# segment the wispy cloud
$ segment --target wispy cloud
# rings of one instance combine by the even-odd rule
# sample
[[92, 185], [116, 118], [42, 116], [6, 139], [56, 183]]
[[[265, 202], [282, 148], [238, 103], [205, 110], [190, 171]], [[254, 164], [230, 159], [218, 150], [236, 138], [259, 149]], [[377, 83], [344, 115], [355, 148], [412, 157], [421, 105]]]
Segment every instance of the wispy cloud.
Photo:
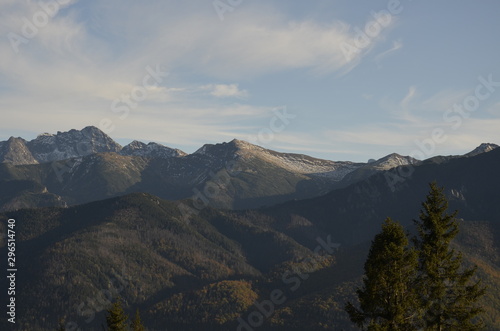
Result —
[[403, 123], [410, 124], [416, 129], [424, 127], [429, 123], [439, 123], [442, 119], [442, 114], [456, 103], [463, 101], [465, 97], [472, 92], [469, 90], [458, 90], [448, 89], [437, 92], [429, 96], [424, 96], [416, 86], [410, 86], [407, 93], [399, 100], [383, 98], [379, 101], [380, 108], [392, 115], [393, 118]]
[[[84, 123], [97, 125], [104, 117], [116, 120], [116, 133], [122, 138], [136, 131], [139, 123], [145, 128], [140, 135], [150, 136], [152, 124], [163, 127], [163, 131], [176, 132], [178, 136], [168, 135], [174, 141], [188, 141], [190, 137], [219, 137], [229, 131], [223, 127], [230, 122], [235, 131], [249, 131], [249, 120], [257, 120], [276, 105], [258, 106], [247, 104], [251, 91], [240, 88], [239, 82], [261, 75], [293, 69], [317, 70], [327, 74], [351, 69], [355, 64], [346, 60], [340, 46], [344, 42], [353, 42], [355, 36], [346, 22], [336, 19], [328, 23], [305, 19], [292, 19], [271, 8], [269, 4], [253, 4], [239, 8], [230, 19], [220, 22], [212, 7], [204, 1], [196, 1], [196, 5], [169, 1], [152, 1], [147, 4], [126, 0], [110, 0], [105, 2], [82, 3], [71, 1], [46, 23], [28, 43], [19, 45], [19, 53], [14, 52], [7, 38], [0, 39], [0, 91], [2, 115], [1, 129], [11, 128], [14, 123], [34, 132], [78, 128]], [[116, 100], [130, 94], [137, 86], [141, 86], [148, 66], [163, 65], [166, 71], [174, 71], [160, 85], [148, 90], [147, 98], [131, 111], [126, 121], [118, 120], [110, 105]], [[6, 35], [11, 32], [22, 34], [24, 17], [29, 18], [40, 9], [39, 3], [8, 0], [1, 3], [0, 34]], [[187, 83], [176, 75], [175, 71], [204, 77], [205, 85]], [[40, 128], [40, 114], [44, 114], [44, 129]], [[232, 98], [238, 99], [239, 103], [228, 104]], [[220, 84], [220, 80], [233, 83]]]
[[[301, 100], [293, 107], [322, 107], [326, 100], [276, 97], [267, 87], [267, 79], [280, 88], [279, 82], [290, 74], [333, 76], [314, 80], [311, 85], [303, 88], [304, 94], [310, 93], [315, 99], [320, 93], [329, 94], [329, 84], [342, 75], [348, 73], [372, 55], [375, 62], [380, 63], [404, 49], [411, 40], [387, 42], [387, 35], [397, 23], [397, 17], [351, 59], [347, 59], [341, 47], [343, 43], [356, 44], [356, 31], [351, 22], [332, 13], [331, 19], [318, 19], [307, 13], [294, 14], [281, 10], [279, 2], [246, 2], [221, 23], [210, 2], [199, 0], [186, 2], [153, 0], [146, 3], [129, 0], [109, 0], [105, 1], [71, 1], [16, 53], [7, 38], [0, 38], [0, 106], [2, 117], [0, 129], [4, 132], [16, 126], [31, 132], [66, 130], [91, 124], [96, 125], [106, 117], [116, 125], [113, 138], [154, 140], [178, 147], [189, 146], [196, 148], [206, 142], [217, 142], [254, 135], [269, 122], [275, 103], [285, 104], [292, 100]], [[341, 125], [327, 110], [317, 121], [310, 119], [311, 133], [300, 132], [293, 126], [276, 136], [270, 148], [330, 154], [367, 153], [375, 148], [411, 149], [414, 139], [427, 136], [436, 125], [441, 125], [443, 112], [471, 92], [452, 88], [430, 93], [427, 86], [411, 86], [398, 97], [380, 99], [378, 89], [350, 82], [350, 77], [341, 84], [353, 98], [364, 98], [384, 114], [370, 123], [347, 118]], [[126, 119], [120, 119], [111, 106], [113, 102], [141, 86], [148, 66], [161, 65], [169, 74], [159, 85], [147, 89], [147, 98], [132, 109]], [[36, 1], [3, 0], [0, 4], [0, 35], [6, 36], [9, 32], [22, 33], [24, 17], [30, 18], [41, 8]], [[494, 136], [493, 124], [470, 118], [459, 131], [450, 133], [449, 146], [482, 140]], [[497, 103], [484, 112], [498, 119], [500, 107]], [[372, 82], [369, 73], [360, 71], [360, 75], [354, 78]], [[338, 104], [338, 109], [349, 109], [349, 104]], [[357, 146], [354, 151], [344, 146]], [[310, 82], [296, 80], [305, 85]]]
[[375, 62], [379, 62], [390, 55], [399, 50], [403, 47], [403, 43], [399, 40], [395, 41], [393, 41], [392, 47], [378, 54], [374, 57]]
[[414, 97], [415, 97], [417, 92], [417, 88], [414, 86], [410, 86], [407, 95], [402, 99], [401, 103], [401, 107], [406, 109], [407, 107], [408, 109], [409, 104]]
[[498, 140], [498, 127], [500, 127], [500, 120], [498, 116], [498, 104], [494, 104], [480, 113], [472, 114], [463, 120], [457, 130], [453, 129], [452, 123], [446, 121], [443, 115], [456, 104], [462, 103], [465, 98], [473, 92], [472, 90], [459, 90], [449, 89], [443, 90], [426, 97], [420, 93], [415, 86], [411, 86], [406, 94], [399, 102], [385, 99], [380, 102], [380, 107], [392, 115], [395, 121], [388, 123], [374, 123], [362, 126], [354, 126], [344, 131], [333, 131], [329, 133], [330, 137], [335, 140], [364, 145], [391, 146], [405, 148], [407, 154], [419, 148], [415, 142], [432, 139], [432, 132], [437, 128], [443, 131], [446, 138], [444, 142], [435, 143], [434, 155], [442, 153], [463, 153], [476, 147], [482, 142], [494, 142]]
[[441, 113], [450, 108], [455, 104], [463, 102], [464, 98], [473, 93], [473, 90], [457, 90], [447, 89], [438, 92], [429, 97], [424, 100], [420, 100], [420, 109], [430, 112], [436, 112]]

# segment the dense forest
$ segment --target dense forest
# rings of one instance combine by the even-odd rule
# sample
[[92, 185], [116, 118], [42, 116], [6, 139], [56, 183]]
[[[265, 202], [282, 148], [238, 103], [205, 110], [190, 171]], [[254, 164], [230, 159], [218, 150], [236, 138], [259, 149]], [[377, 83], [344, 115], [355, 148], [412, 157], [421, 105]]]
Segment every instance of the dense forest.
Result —
[[[107, 311], [119, 296], [122, 300], [124, 312], [132, 317], [139, 308], [145, 328], [152, 330], [190, 330], [202, 328], [206, 330], [233, 330], [240, 325], [266, 330], [293, 330], [356, 329], [344, 308], [347, 302], [356, 302], [356, 288], [362, 287], [363, 269], [370, 247], [370, 242], [349, 245], [338, 243], [320, 227], [297, 215], [286, 220], [263, 211], [219, 211], [208, 208], [186, 222], [176, 203], [162, 200], [148, 194], [135, 194], [70, 208], [46, 208], [13, 212], [8, 216], [18, 220], [20, 270], [19, 287], [23, 289], [18, 299], [26, 304], [19, 307], [20, 329], [41, 330], [56, 329], [62, 319], [67, 330], [99, 329], [105, 323]], [[498, 238], [500, 232], [497, 223], [457, 221], [461, 230], [450, 245], [462, 253], [464, 266], [478, 265], [473, 279], [481, 279], [488, 291], [478, 301], [485, 311], [481, 317], [488, 329], [497, 329], [500, 319], [498, 291], [500, 287]]]

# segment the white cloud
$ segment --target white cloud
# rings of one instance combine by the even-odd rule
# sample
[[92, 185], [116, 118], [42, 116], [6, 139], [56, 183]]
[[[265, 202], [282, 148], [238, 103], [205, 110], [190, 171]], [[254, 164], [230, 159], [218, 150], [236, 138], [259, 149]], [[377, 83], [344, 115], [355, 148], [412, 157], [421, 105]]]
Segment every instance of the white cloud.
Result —
[[347, 60], [341, 48], [342, 43], [353, 43], [352, 38], [347, 25], [339, 21], [326, 25], [310, 21], [294, 22], [287, 22], [278, 17], [268, 18], [265, 22], [255, 17], [247, 17], [244, 21], [221, 32], [224, 37], [213, 40], [214, 44], [202, 54], [205, 54], [200, 63], [204, 66], [199, 70], [206, 70], [214, 76], [231, 77], [253, 75], [276, 71], [300, 68], [309, 68], [319, 72], [333, 72], [345, 69], [353, 65], [356, 61], [351, 62]]
[[[355, 65], [358, 61], [348, 62], [341, 48], [342, 43], [356, 44], [355, 35], [348, 23], [334, 18], [328, 23], [322, 23], [308, 19], [290, 19], [268, 4], [260, 3], [246, 4], [231, 14], [231, 19], [220, 22], [210, 6], [199, 2], [199, 6], [184, 6], [191, 10], [185, 13], [181, 5], [174, 6], [170, 3], [161, 4], [155, 3], [158, 8], [155, 13], [150, 13], [152, 8], [126, 1], [126, 5], [120, 4], [118, 9], [106, 5], [100, 11], [102, 25], [109, 31], [135, 46], [135, 52], [152, 56], [162, 54], [162, 60], [200, 73], [204, 73], [216, 78], [229, 79], [239, 79], [253, 77], [266, 73], [299, 68], [306, 68], [319, 72], [331, 73], [344, 70]], [[377, 44], [380, 38], [372, 39], [369, 46], [360, 53], [360, 57], [369, 52], [373, 45]], [[166, 19], [163, 13], [176, 13]], [[142, 23], [131, 26], [130, 21]], [[178, 11], [183, 11], [183, 15], [178, 15]], [[142, 20], [146, 15], [149, 20]], [[211, 11], [205, 14], [204, 9]]]
[[[3, 77], [0, 82], [8, 82], [10, 90], [31, 98], [34, 106], [40, 101], [36, 98], [67, 98], [108, 99], [110, 102], [140, 83], [147, 65], [163, 64], [169, 68], [205, 74], [214, 79], [233, 77], [239, 79], [247, 79], [253, 76], [292, 69], [307, 68], [320, 72], [332, 72], [350, 70], [357, 62], [348, 62], [342, 52], [340, 46], [342, 42], [353, 42], [353, 33], [347, 24], [337, 19], [328, 24], [305, 20], [293, 20], [259, 5], [238, 8], [233, 19], [220, 22], [210, 6], [179, 5], [173, 2], [153, 2], [147, 5], [128, 1], [117, 1], [111, 0], [104, 3], [92, 3], [86, 6], [85, 17], [80, 8], [70, 6], [49, 21], [29, 43], [20, 45], [20, 53], [15, 55], [6, 37], [0, 43], [0, 73]], [[2, 15], [0, 32], [21, 31], [21, 17], [28, 17], [41, 8], [36, 3], [29, 2], [22, 6], [9, 3], [10, 12]], [[219, 98], [234, 97], [243, 98], [248, 97], [248, 91], [240, 89], [237, 84], [218, 84], [213, 86], [212, 95]], [[94, 25], [101, 29], [95, 30]]]
[[210, 90], [210, 94], [213, 96], [220, 98], [232, 97], [236, 97], [243, 98], [248, 97], [248, 92], [245, 90], [240, 90], [238, 84], [217, 84], [213, 85], [206, 85], [201, 88]]
[[[386, 29], [351, 61], [347, 60], [341, 48], [342, 43], [355, 44], [355, 33], [348, 23], [335, 18], [326, 23], [307, 18], [289, 18], [268, 4], [250, 2], [240, 7], [225, 22], [220, 22], [210, 3], [205, 1], [184, 2], [166, 1], [151, 1], [146, 4], [127, 0], [109, 0], [97, 2], [80, 2], [78, 6], [69, 6], [55, 17], [26, 45], [21, 45], [19, 54], [14, 53], [7, 39], [0, 40], [0, 108], [3, 114], [0, 129], [19, 127], [33, 132], [67, 130], [92, 124], [97, 126], [102, 118], [110, 118], [117, 129], [110, 135], [114, 138], [134, 138], [168, 143], [174, 147], [181, 145], [198, 146], [206, 142], [215, 142], [258, 133], [259, 128], [255, 123], [272, 115], [273, 106], [245, 104], [250, 93], [237, 84], [273, 73], [299, 69], [321, 74], [344, 73], [355, 67], [384, 37]], [[346, 131], [319, 137], [287, 131], [277, 135], [273, 146], [327, 153], [353, 153], [342, 148], [331, 148], [347, 142], [391, 144], [405, 137], [405, 133], [397, 131], [392, 135], [383, 135], [384, 127], [376, 128], [369, 132], [381, 138], [369, 138], [365, 128], [353, 127], [351, 135]], [[152, 67], [161, 64], [174, 73], [166, 77], [158, 87], [148, 89], [148, 96], [123, 121], [111, 109], [112, 102], [141, 85], [148, 66]], [[4, 35], [11, 31], [20, 32], [22, 16], [31, 17], [39, 8], [36, 2], [5, 1], [1, 5], [0, 32]], [[378, 55], [382, 58], [402, 47], [395, 42], [390, 50]], [[202, 83], [190, 80], [189, 74], [201, 77]], [[411, 89], [407, 101], [412, 100]], [[189, 78], [179, 77], [180, 72]]]

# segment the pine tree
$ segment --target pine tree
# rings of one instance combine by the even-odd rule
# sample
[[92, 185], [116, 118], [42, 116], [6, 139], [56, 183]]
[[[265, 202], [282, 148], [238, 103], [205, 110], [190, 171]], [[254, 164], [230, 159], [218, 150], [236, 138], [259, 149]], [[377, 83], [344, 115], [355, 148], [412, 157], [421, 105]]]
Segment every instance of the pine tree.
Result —
[[142, 323], [139, 312], [139, 308], [138, 310], [137, 308], [134, 320], [132, 322], [132, 331], [145, 331], [145, 328]]
[[128, 330], [128, 325], [127, 323], [128, 317], [123, 310], [121, 298], [118, 298], [112, 305], [112, 306], [108, 311], [107, 309], [107, 314], [106, 318], [108, 329], [110, 331], [124, 331]]
[[374, 237], [364, 268], [365, 272], [362, 289], [357, 289], [357, 294], [360, 304], [360, 309], [356, 308], [352, 303], [348, 302], [345, 308], [350, 317], [351, 321], [364, 330], [414, 330], [414, 319], [418, 317], [418, 302], [413, 283], [416, 273], [418, 261], [416, 252], [409, 248], [409, 240], [401, 225], [388, 218], [382, 226], [382, 232]]
[[479, 281], [472, 283], [472, 278], [476, 271], [476, 267], [467, 269], [462, 267], [462, 255], [449, 246], [451, 242], [459, 232], [459, 226], [456, 218], [457, 212], [447, 214], [448, 202], [443, 192], [443, 188], [439, 188], [436, 183], [430, 183], [430, 192], [427, 197], [420, 215], [420, 220], [415, 222], [418, 232], [418, 237], [414, 238], [415, 246], [419, 254], [419, 261], [417, 283], [419, 298], [423, 310], [422, 327], [426, 330], [476, 330], [482, 328], [482, 323], [474, 319], [482, 310], [477, 304], [477, 300], [485, 293]]

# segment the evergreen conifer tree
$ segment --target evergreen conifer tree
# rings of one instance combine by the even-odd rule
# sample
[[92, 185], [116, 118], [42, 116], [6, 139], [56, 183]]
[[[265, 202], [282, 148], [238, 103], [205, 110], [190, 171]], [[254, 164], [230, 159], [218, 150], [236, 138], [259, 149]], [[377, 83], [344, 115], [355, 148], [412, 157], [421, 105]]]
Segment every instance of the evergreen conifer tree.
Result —
[[107, 314], [106, 318], [108, 329], [110, 331], [128, 331], [128, 322], [127, 324], [128, 317], [123, 310], [121, 298], [119, 298], [113, 303], [111, 308], [107, 310]]
[[416, 252], [408, 247], [408, 238], [402, 226], [388, 218], [382, 226], [382, 232], [376, 235], [373, 241], [364, 267], [365, 275], [362, 288], [357, 290], [360, 308], [356, 308], [352, 303], [348, 302], [345, 308], [350, 317], [351, 321], [364, 330], [415, 330], [415, 320], [418, 316], [418, 300], [413, 286], [418, 262]]
[[457, 212], [447, 214], [448, 202], [443, 192], [443, 188], [439, 188], [436, 183], [430, 183], [430, 192], [427, 197], [420, 215], [420, 220], [415, 222], [419, 235], [413, 240], [419, 255], [417, 286], [423, 314], [421, 327], [427, 330], [476, 330], [482, 328], [482, 323], [474, 318], [483, 310], [477, 304], [477, 300], [483, 295], [485, 290], [481, 286], [480, 281], [473, 282], [472, 278], [477, 268], [462, 268], [462, 255], [449, 246], [451, 242], [459, 232], [459, 226], [456, 218]]
[[135, 315], [133, 322], [132, 320], [132, 325], [131, 327], [132, 331], [145, 331], [145, 328], [142, 323], [140, 316], [139, 309], [137, 309]]

